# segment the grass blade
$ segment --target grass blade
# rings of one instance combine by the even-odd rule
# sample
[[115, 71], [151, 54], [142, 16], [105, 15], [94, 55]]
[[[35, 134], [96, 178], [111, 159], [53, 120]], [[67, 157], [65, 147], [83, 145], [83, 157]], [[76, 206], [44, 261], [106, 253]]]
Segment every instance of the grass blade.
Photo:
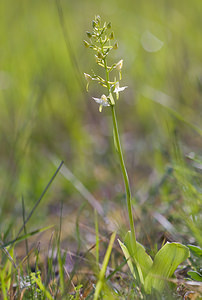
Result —
[[97, 283], [95, 292], [94, 296], [94, 300], [96, 300], [98, 299], [104, 283], [104, 279], [107, 267], [109, 260], [113, 245], [116, 236], [116, 232], [114, 232], [111, 236], [109, 244], [105, 255], [102, 267], [100, 271], [99, 278], [99, 279]]
[[51, 226], [49, 226], [39, 229], [33, 231], [29, 233], [23, 235], [19, 237], [14, 239], [14, 240], [8, 242], [2, 245], [0, 245], [0, 249], [2, 249], [6, 247], [15, 243], [17, 243], [27, 239], [28, 238], [34, 235], [42, 232], [47, 230], [54, 227], [53, 226], [52, 224]]

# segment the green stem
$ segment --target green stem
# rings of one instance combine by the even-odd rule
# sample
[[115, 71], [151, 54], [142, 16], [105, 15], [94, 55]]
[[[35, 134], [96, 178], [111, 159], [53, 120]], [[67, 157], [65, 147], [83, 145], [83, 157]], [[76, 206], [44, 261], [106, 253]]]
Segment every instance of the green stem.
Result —
[[132, 212], [131, 195], [129, 180], [127, 172], [125, 165], [122, 151], [119, 134], [117, 121], [116, 117], [115, 106], [113, 105], [111, 105], [112, 117], [113, 121], [114, 135], [116, 145], [120, 163], [124, 181], [125, 185], [126, 195], [127, 206], [129, 219], [131, 232], [132, 236], [132, 243], [134, 246], [135, 247], [134, 251], [136, 254], [136, 238], [135, 233], [133, 216]]
[[104, 66], [106, 73], [106, 81], [107, 85], [108, 93], [110, 93], [110, 89], [109, 78], [109, 72], [108, 71], [106, 59], [104, 59]]
[[[112, 116], [113, 122], [114, 136], [118, 154], [119, 158], [125, 186], [126, 193], [126, 197], [128, 213], [130, 226], [132, 238], [132, 244], [134, 248], [134, 251], [135, 257], [137, 252], [136, 239], [134, 224], [133, 216], [132, 212], [131, 195], [129, 180], [127, 172], [125, 165], [121, 146], [118, 128], [118, 125], [116, 117], [115, 106], [111, 105]], [[106, 73], [106, 79], [108, 91], [109, 95], [110, 94], [109, 73], [108, 69], [107, 68], [107, 63], [105, 58], [104, 60], [104, 65]]]

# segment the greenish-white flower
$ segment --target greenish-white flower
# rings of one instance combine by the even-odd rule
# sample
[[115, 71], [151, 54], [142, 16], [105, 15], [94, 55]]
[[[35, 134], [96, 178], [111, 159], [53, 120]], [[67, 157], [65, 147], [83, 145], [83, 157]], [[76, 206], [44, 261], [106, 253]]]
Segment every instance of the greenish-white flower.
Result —
[[114, 90], [114, 92], [116, 95], [117, 101], [119, 98], [119, 92], [121, 92], [125, 90], [128, 86], [122, 87], [119, 86], [119, 82], [116, 82]]
[[123, 59], [122, 59], [117, 63], [115, 68], [119, 71], [121, 71], [123, 66]]
[[116, 64], [115, 69], [119, 71], [119, 78], [121, 81], [122, 77], [122, 75], [121, 71], [122, 73], [123, 63], [123, 59], [122, 59]]
[[100, 105], [99, 109], [100, 113], [102, 111], [102, 107], [105, 106], [110, 106], [107, 96], [103, 94], [101, 97], [102, 98], [98, 98], [92, 97], [94, 101]]
[[92, 78], [91, 75], [90, 75], [86, 73], [84, 73], [85, 78], [87, 82], [86, 90], [88, 91], [88, 87], [90, 82], [91, 82]]

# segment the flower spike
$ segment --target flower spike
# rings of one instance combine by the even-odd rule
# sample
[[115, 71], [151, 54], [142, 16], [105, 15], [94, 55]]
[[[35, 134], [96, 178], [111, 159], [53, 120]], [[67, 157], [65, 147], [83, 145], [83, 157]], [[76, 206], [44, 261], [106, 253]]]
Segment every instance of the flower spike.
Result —
[[111, 29], [111, 23], [106, 23], [106, 22], [102, 24], [100, 16], [96, 15], [92, 23], [92, 32], [87, 31], [86, 33], [89, 40], [84, 42], [86, 47], [92, 49], [95, 53], [96, 62], [98, 66], [105, 69], [105, 79], [99, 76], [93, 72], [92, 76], [86, 73], [84, 73], [85, 78], [87, 82], [86, 88], [88, 92], [89, 85], [92, 80], [96, 82], [103, 87], [107, 89], [107, 96], [103, 95], [99, 98], [93, 97], [94, 101], [99, 104], [99, 110], [102, 111], [102, 107], [114, 106], [115, 104], [113, 93], [117, 94], [116, 95], [116, 99], [119, 99], [119, 92], [124, 91], [128, 86], [120, 87], [118, 82], [115, 77], [114, 81], [110, 81], [110, 76], [111, 72], [118, 72], [119, 78], [121, 81], [121, 73], [123, 66], [123, 59], [119, 60], [117, 63], [113, 63], [110, 67], [107, 63], [107, 58], [110, 52], [118, 47], [117, 41], [114, 45], [111, 44], [114, 39], [114, 33]]

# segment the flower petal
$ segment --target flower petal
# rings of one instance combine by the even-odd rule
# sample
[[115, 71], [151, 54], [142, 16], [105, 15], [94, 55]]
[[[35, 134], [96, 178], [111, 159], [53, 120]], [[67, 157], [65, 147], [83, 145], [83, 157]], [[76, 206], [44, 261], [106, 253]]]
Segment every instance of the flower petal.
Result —
[[96, 98], [92, 97], [95, 102], [99, 104], [103, 103], [101, 102], [103, 101], [99, 98]]
[[119, 87], [118, 91], [120, 92], [125, 90], [128, 86], [124, 86], [126, 87]]

